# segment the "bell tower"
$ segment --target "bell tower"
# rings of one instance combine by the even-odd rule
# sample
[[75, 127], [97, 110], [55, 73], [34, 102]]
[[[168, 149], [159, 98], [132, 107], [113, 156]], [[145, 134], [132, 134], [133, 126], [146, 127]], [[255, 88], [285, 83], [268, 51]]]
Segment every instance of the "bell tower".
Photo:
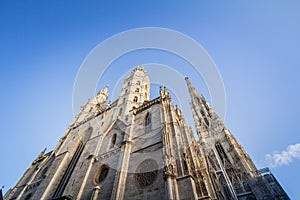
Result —
[[143, 67], [141, 66], [137, 66], [139, 67], [136, 67], [124, 81], [124, 82], [118, 102], [119, 111], [118, 116], [130, 114], [128, 113], [133, 109], [131, 108], [137, 107], [141, 105], [145, 102], [149, 101], [150, 95], [150, 82], [147, 73]]
[[250, 188], [250, 186], [246, 181], [250, 179], [259, 176], [258, 171], [251, 159], [240, 144], [236, 140], [235, 138], [225, 126], [222, 121], [210, 106], [203, 96], [200, 96], [187, 77], [185, 78], [191, 98], [191, 107], [196, 129], [200, 141], [200, 146], [208, 162], [208, 169], [211, 176], [212, 182], [219, 182], [222, 184], [216, 186], [218, 198], [233, 199], [238, 199], [240, 194], [246, 193], [249, 197], [253, 197], [253, 193]]

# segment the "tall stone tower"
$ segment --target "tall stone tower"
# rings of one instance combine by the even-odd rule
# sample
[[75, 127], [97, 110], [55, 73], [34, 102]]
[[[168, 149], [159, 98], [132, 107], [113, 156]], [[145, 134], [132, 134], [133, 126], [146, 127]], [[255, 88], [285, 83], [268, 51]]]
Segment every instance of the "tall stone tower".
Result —
[[191, 107], [199, 140], [195, 139], [192, 129], [187, 126], [183, 115], [180, 109], [173, 105], [171, 96], [166, 88], [160, 88], [159, 96], [150, 101], [150, 82], [144, 67], [138, 66], [125, 79], [119, 98], [111, 103], [107, 103], [108, 95], [108, 87], [99, 91], [97, 95], [83, 106], [53, 151], [47, 153], [44, 149], [34, 161], [15, 186], [5, 196], [6, 200], [14, 199], [21, 200], [36, 199], [40, 200], [101, 199], [205, 199], [209, 200], [216, 199], [290, 199], [267, 168], [259, 171], [245, 151], [225, 126], [221, 120], [203, 97], [199, 95], [188, 79], [186, 80], [191, 98]]
[[275, 199], [279, 196], [284, 196], [284, 198], [288, 198], [280, 185], [273, 184], [272, 189], [268, 188], [272, 184], [268, 184], [266, 179], [263, 178], [251, 159], [240, 144], [236, 140], [230, 132], [224, 125], [222, 121], [210, 106], [203, 96], [200, 96], [187, 77], [185, 77], [186, 81], [191, 98], [191, 106], [195, 125], [198, 136], [200, 138], [199, 147], [203, 155], [206, 159], [207, 170], [210, 175], [210, 179], [214, 184], [216, 198], [221, 199]]

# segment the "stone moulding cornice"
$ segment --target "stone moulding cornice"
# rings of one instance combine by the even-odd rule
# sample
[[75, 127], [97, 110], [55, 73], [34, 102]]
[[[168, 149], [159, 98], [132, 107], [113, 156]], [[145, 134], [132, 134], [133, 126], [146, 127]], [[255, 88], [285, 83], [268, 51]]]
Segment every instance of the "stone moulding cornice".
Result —
[[134, 108], [130, 111], [133, 111], [134, 116], [135, 115], [141, 112], [146, 109], [147, 109], [153, 105], [156, 104], [160, 103], [161, 99], [161, 97], [158, 97], [150, 101], [146, 102], [142, 105], [136, 108]]

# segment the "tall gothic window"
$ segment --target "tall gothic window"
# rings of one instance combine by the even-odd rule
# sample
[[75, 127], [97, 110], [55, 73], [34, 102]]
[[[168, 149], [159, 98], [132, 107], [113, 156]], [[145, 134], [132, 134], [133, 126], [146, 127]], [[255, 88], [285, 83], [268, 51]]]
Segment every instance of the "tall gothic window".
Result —
[[139, 101], [138, 100], [138, 97], [136, 95], [133, 100], [135, 102]]
[[147, 132], [151, 131], [151, 115], [149, 112], [146, 114], [145, 121], [145, 131]]
[[121, 116], [122, 112], [122, 108], [120, 108], [118, 116]]
[[207, 126], [209, 126], [209, 122], [207, 118], [205, 117], [204, 116], [204, 120]]
[[113, 148], [116, 142], [116, 139], [117, 135], [115, 134], [111, 137], [111, 141], [110, 148]]
[[219, 143], [221, 142], [217, 142], [215, 145], [216, 151], [217, 149], [218, 154], [222, 161], [223, 163], [226, 159], [228, 162], [228, 158], [221, 144]]

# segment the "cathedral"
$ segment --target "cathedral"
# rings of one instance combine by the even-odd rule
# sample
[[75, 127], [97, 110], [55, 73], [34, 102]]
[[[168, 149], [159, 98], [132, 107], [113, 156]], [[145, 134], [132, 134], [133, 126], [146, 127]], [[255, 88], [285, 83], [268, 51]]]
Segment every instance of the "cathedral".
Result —
[[[194, 87], [187, 77], [185, 78], [190, 97], [192, 111], [196, 133], [188, 126], [180, 109], [172, 104], [172, 97], [166, 88], [160, 88], [158, 97], [150, 100], [150, 82], [146, 71], [142, 66], [138, 66], [126, 77], [118, 99], [111, 103], [107, 101], [109, 95], [107, 87], [99, 91], [97, 95], [83, 106], [54, 149], [50, 152], [42, 151], [33, 162], [14, 187], [5, 194], [4, 200], [81, 200], [120, 200], [124, 199], [135, 200], [149, 199], [204, 200], [235, 200], [276, 199], [289, 200], [288, 196], [268, 168], [258, 170], [249, 156], [227, 128], [203, 96], [199, 95]], [[199, 139], [194, 138], [197, 133]]]

